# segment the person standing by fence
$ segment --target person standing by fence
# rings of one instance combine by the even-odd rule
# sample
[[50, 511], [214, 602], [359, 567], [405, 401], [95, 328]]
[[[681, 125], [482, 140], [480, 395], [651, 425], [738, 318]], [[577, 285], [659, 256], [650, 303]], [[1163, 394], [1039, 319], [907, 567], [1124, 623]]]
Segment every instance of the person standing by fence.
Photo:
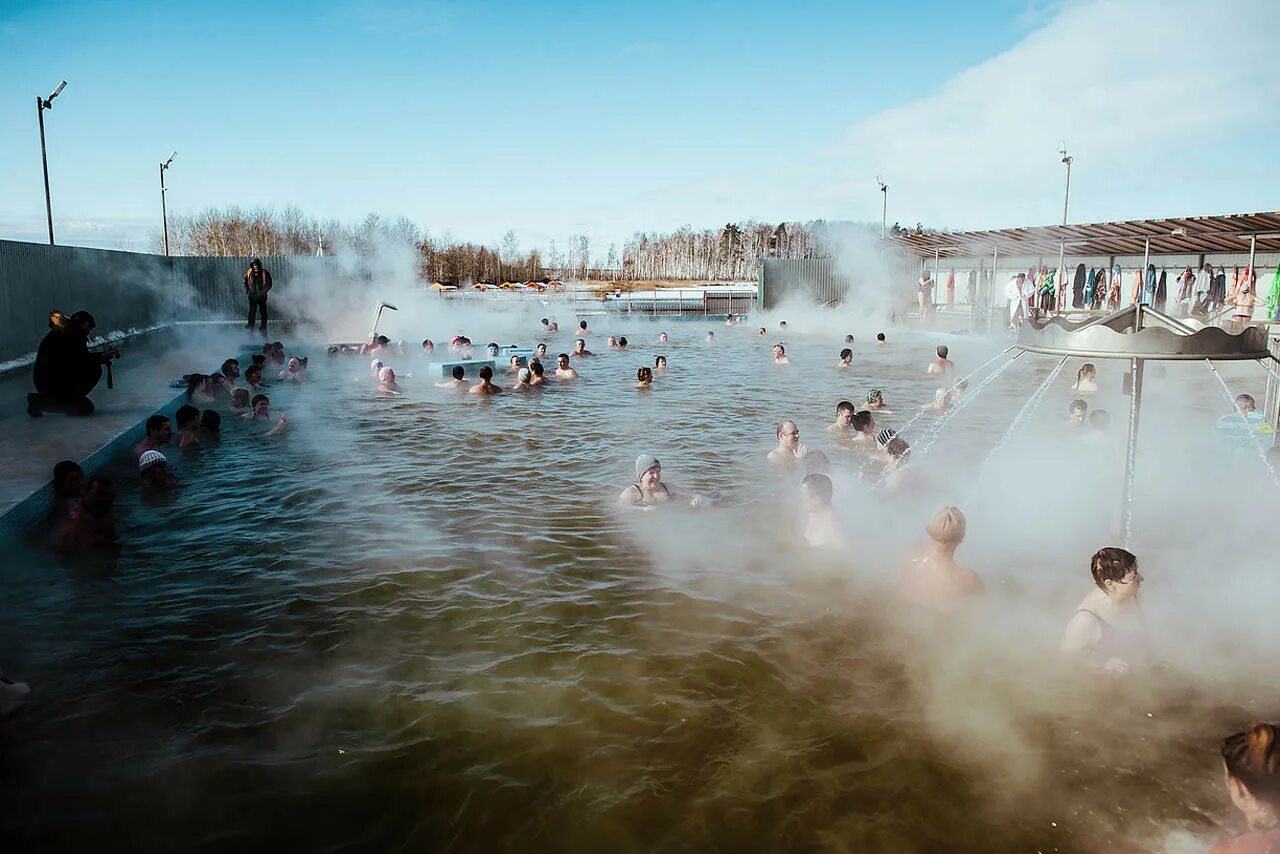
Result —
[[246, 329], [252, 329], [254, 325], [256, 316], [260, 309], [261, 315], [260, 329], [266, 331], [268, 319], [267, 301], [268, 293], [272, 287], [272, 280], [270, 272], [263, 267], [260, 259], [254, 258], [244, 276], [244, 285], [248, 301], [248, 316]]

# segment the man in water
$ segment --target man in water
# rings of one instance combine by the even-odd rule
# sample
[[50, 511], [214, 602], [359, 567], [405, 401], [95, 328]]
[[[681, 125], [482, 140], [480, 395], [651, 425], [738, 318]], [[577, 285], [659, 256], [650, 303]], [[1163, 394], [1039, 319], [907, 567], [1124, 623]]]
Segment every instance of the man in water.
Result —
[[[257, 394], [252, 398], [250, 411], [243, 416], [247, 420], [258, 422], [265, 422], [270, 420], [270, 401], [268, 396], [264, 394]], [[276, 425], [262, 435], [269, 436], [281, 435], [287, 431], [287, 418], [281, 414]]]
[[877, 346], [886, 345], [887, 341], [885, 333], [881, 332], [876, 335]]
[[793, 465], [808, 454], [808, 448], [800, 442], [800, 435], [798, 427], [794, 421], [787, 420], [781, 422], [777, 425], [776, 432], [778, 446], [769, 452], [767, 459], [771, 462], [786, 467]]
[[236, 385], [241, 376], [240, 364], [238, 360], [234, 358], [229, 358], [222, 363], [220, 371], [230, 386]]
[[263, 268], [261, 260], [254, 258], [244, 276], [244, 286], [248, 302], [248, 319], [245, 329], [252, 329], [255, 323], [255, 318], [259, 310], [261, 311], [261, 322], [259, 328], [262, 332], [266, 330], [268, 319], [267, 301], [269, 292], [273, 285], [270, 272]]
[[953, 362], [948, 359], [949, 348], [944, 345], [939, 345], [936, 349], [936, 358], [931, 361], [927, 369], [927, 375], [946, 375], [953, 372], [955, 367]]
[[1081, 399], [1075, 399], [1069, 405], [1069, 413], [1066, 422], [1066, 426], [1071, 427], [1080, 427], [1084, 425], [1088, 408], [1087, 402]]
[[955, 612], [971, 599], [985, 595], [985, 586], [981, 579], [973, 570], [959, 565], [955, 559], [955, 552], [964, 539], [966, 531], [966, 518], [959, 508], [949, 505], [936, 510], [927, 523], [925, 529], [932, 542], [910, 554], [901, 571], [901, 591], [907, 601], [933, 612], [942, 613]]
[[618, 345], [617, 338], [613, 336], [609, 336], [607, 342], [607, 346], [611, 349], [617, 349]]
[[99, 382], [105, 366], [121, 355], [112, 347], [98, 354], [88, 351], [88, 340], [96, 321], [88, 311], [79, 311], [69, 316], [55, 311], [50, 314], [49, 331], [39, 345], [33, 371], [33, 381], [36, 391], [27, 395], [27, 411], [31, 417], [40, 417], [46, 411], [82, 416], [93, 414], [95, 406], [87, 395]]
[[840, 351], [839, 357], [840, 359], [838, 367], [843, 368], [851, 367], [853, 359], [853, 351], [849, 348], [845, 348]]
[[139, 457], [148, 450], [156, 450], [165, 445], [169, 444], [172, 439], [172, 425], [169, 418], [160, 414], [154, 414], [145, 421], [145, 436], [134, 448], [135, 456]]
[[451, 379], [436, 383], [436, 387], [451, 389], [464, 389], [468, 387], [469, 383], [465, 378], [465, 369], [460, 365], [454, 365], [451, 371]]
[[810, 473], [801, 481], [801, 490], [806, 502], [807, 512], [807, 522], [804, 534], [805, 541], [810, 547], [829, 549], [845, 549], [846, 542], [831, 504], [833, 489], [832, 482], [826, 474], [818, 473]]
[[619, 494], [618, 503], [625, 506], [649, 508], [673, 500], [687, 500], [691, 506], [699, 506], [702, 502], [698, 496], [691, 496], [676, 487], [663, 482], [661, 464], [656, 457], [648, 454], [642, 454], [637, 457], [635, 465], [636, 481]]
[[55, 548], [75, 550], [115, 544], [117, 537], [112, 511], [116, 493], [111, 480], [105, 477], [92, 477], [86, 483], [84, 496], [71, 507], [67, 515], [59, 522], [52, 535], [51, 542]]
[[847, 436], [850, 432], [854, 419], [856, 409], [852, 402], [846, 400], [839, 402], [836, 408], [834, 423], [830, 425], [826, 428], [827, 432], [839, 434]]
[[774, 345], [772, 349], [775, 364], [780, 365], [790, 365], [791, 361], [785, 352], [785, 347], [780, 343]]
[[668, 363], [667, 357], [664, 355], [660, 355], [655, 357], [654, 371], [658, 373], [665, 373], [667, 369]]
[[659, 343], [668, 343], [669, 341], [668, 333], [664, 332], [659, 333], [658, 340]]
[[547, 354], [547, 344], [539, 342], [535, 349], [535, 357], [541, 360], [546, 358]]
[[586, 343], [584, 339], [580, 338], [575, 341], [575, 348], [573, 352], [573, 356], [578, 357], [584, 357], [593, 356], [592, 352], [586, 349]]
[[467, 393], [477, 395], [490, 395], [500, 393], [504, 390], [492, 383], [493, 373], [493, 369], [486, 364], [479, 369], [479, 375], [480, 383], [471, 387]]
[[584, 336], [588, 335], [589, 333], [588, 325], [586, 320], [582, 320], [579, 324], [579, 335]]
[[876, 422], [869, 411], [860, 411], [853, 414], [851, 421], [852, 430], [848, 437], [851, 442], [866, 446], [874, 447], [876, 443]]
[[531, 361], [529, 369], [531, 373], [531, 378], [529, 382], [530, 387], [537, 387], [546, 385], [546, 380], [544, 376], [544, 368], [542, 364], [539, 360], [535, 359]]
[[854, 342], [854, 336], [851, 334], [846, 334], [844, 337], [844, 343], [851, 346]]
[[263, 370], [261, 366], [254, 364], [249, 367], [245, 372], [244, 376], [247, 384], [247, 388], [252, 392], [258, 391], [265, 387], [262, 378], [263, 374]]
[[570, 362], [568, 354], [562, 353], [557, 356], [557, 368], [555, 374], [558, 379], [565, 380], [573, 380], [579, 378], [579, 374], [575, 369], [570, 366]]

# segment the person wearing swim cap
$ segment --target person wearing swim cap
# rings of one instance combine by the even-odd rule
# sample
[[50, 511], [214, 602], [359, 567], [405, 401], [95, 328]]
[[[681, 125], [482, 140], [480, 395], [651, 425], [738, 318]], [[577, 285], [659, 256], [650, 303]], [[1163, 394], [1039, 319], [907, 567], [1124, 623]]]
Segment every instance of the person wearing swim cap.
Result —
[[985, 595], [985, 584], [974, 571], [957, 563], [954, 554], [966, 535], [966, 518], [960, 509], [951, 504], [935, 510], [924, 527], [931, 543], [910, 553], [902, 566], [900, 588], [905, 599], [915, 605], [936, 613], [950, 613], [960, 609], [968, 600]]
[[466, 389], [470, 384], [465, 378], [465, 369], [460, 365], [454, 365], [451, 371], [451, 379], [436, 383], [436, 387], [450, 389]]
[[807, 520], [803, 538], [810, 547], [828, 549], [844, 549], [847, 544], [840, 527], [838, 518], [832, 508], [832, 497], [833, 487], [829, 475], [822, 473], [810, 473], [801, 481], [801, 491], [806, 501]]
[[619, 496], [618, 503], [624, 506], [640, 507], [647, 509], [672, 500], [688, 500], [691, 506], [699, 506], [702, 502], [699, 496], [690, 496], [682, 490], [663, 481], [661, 463], [657, 458], [649, 454], [640, 454], [635, 461], [636, 481], [625, 489]]
[[910, 451], [910, 445], [892, 429], [887, 429], [880, 431], [877, 437], [879, 448], [878, 456], [883, 465], [882, 476], [884, 486], [889, 489], [897, 489], [916, 484], [919, 480], [913, 469], [908, 466]]
[[521, 368], [517, 375], [516, 381], [511, 387], [511, 391], [520, 392], [529, 390], [532, 377], [532, 371], [528, 368]]
[[139, 471], [141, 480], [144, 487], [156, 488], [169, 486], [170, 476], [168, 461], [164, 454], [155, 450], [147, 450], [139, 457]]
[[887, 415], [892, 413], [885, 403], [883, 393], [880, 389], [874, 388], [867, 393], [863, 410], [875, 412]]
[[777, 425], [776, 432], [778, 446], [769, 452], [767, 459], [771, 462], [786, 467], [790, 467], [808, 454], [808, 448], [800, 442], [800, 435], [798, 427], [794, 421], [784, 420]]
[[503, 389], [492, 382], [493, 372], [492, 368], [487, 365], [483, 365], [479, 370], [479, 376], [480, 382], [469, 389], [468, 393], [474, 395], [491, 395], [503, 392]]
[[384, 396], [392, 396], [399, 395], [401, 391], [396, 379], [396, 375], [392, 367], [386, 366], [379, 371], [378, 378], [379, 382], [377, 393]]

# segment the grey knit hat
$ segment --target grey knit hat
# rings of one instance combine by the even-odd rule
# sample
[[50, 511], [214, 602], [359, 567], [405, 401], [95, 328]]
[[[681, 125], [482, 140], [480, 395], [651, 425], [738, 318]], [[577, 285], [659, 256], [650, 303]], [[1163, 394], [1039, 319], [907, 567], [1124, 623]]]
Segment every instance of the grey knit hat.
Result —
[[651, 469], [662, 466], [657, 458], [649, 454], [640, 454], [636, 460], [636, 478], [638, 479]]

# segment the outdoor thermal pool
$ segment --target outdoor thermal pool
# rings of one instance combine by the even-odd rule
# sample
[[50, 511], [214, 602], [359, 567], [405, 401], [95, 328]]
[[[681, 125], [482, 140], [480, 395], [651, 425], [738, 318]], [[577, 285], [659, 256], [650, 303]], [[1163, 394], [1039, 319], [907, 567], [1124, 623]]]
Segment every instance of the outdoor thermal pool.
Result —
[[[312, 356], [309, 384], [269, 390], [292, 426], [283, 440], [256, 438], [226, 417], [222, 443], [191, 456], [169, 451], [180, 485], [166, 497], [141, 499], [128, 453], [114, 465], [123, 544], [117, 553], [55, 558], [32, 536], [6, 546], [0, 661], [34, 688], [27, 705], [0, 723], [0, 793], [10, 840], [39, 848], [535, 851], [545, 850], [1148, 851], [1221, 837], [1238, 822], [1221, 787], [1218, 740], [1254, 719], [1280, 717], [1280, 690], [1269, 667], [1271, 592], [1252, 555], [1274, 546], [1274, 531], [1232, 534], [1267, 498], [1256, 469], [1213, 446], [1212, 420], [1226, 409], [1203, 366], [1176, 365], [1149, 376], [1135, 546], [1148, 581], [1143, 597], [1165, 661], [1151, 673], [1108, 681], [1067, 671], [1056, 652], [1063, 625], [1089, 586], [1088, 556], [1116, 537], [1125, 409], [1118, 365], [1099, 364], [1100, 404], [1115, 416], [1106, 440], [1089, 445], [1062, 427], [1077, 362], [1071, 362], [979, 479], [983, 461], [1056, 360], [1024, 355], [930, 439], [940, 416], [929, 412], [906, 429], [925, 483], [905, 495], [872, 490], [876, 469], [824, 432], [837, 402], [879, 387], [898, 414], [878, 422], [901, 428], [939, 384], [923, 374], [935, 344], [948, 343], [962, 375], [998, 355], [1004, 343], [892, 331], [886, 348], [859, 334], [853, 369], [835, 368], [842, 335], [801, 328], [760, 338], [752, 327], [616, 321], [592, 332], [580, 382], [483, 399], [439, 389], [420, 355], [392, 359], [405, 393], [395, 400], [375, 397], [366, 358]], [[923, 620], [898, 605], [893, 591], [901, 553], [922, 541], [926, 514], [940, 503], [964, 504], [970, 531], [959, 557], [986, 578], [988, 601], [954, 620]], [[830, 455], [851, 555], [820, 556], [803, 547], [796, 481], [763, 462], [779, 418], [797, 419], [803, 442]], [[662, 460], [664, 480], [712, 498], [711, 507], [622, 510], [614, 504], [641, 452]], [[635, 370], [661, 352], [671, 363], [649, 392], [634, 389]], [[1205, 477], [1231, 479], [1223, 513], [1206, 517]], [[795, 364], [774, 367], [768, 346], [782, 338]], [[606, 351], [609, 333], [628, 335], [629, 352]], [[573, 335], [560, 333], [550, 351], [571, 350]], [[486, 330], [466, 330], [482, 353]], [[1239, 388], [1260, 394], [1261, 374]]]

